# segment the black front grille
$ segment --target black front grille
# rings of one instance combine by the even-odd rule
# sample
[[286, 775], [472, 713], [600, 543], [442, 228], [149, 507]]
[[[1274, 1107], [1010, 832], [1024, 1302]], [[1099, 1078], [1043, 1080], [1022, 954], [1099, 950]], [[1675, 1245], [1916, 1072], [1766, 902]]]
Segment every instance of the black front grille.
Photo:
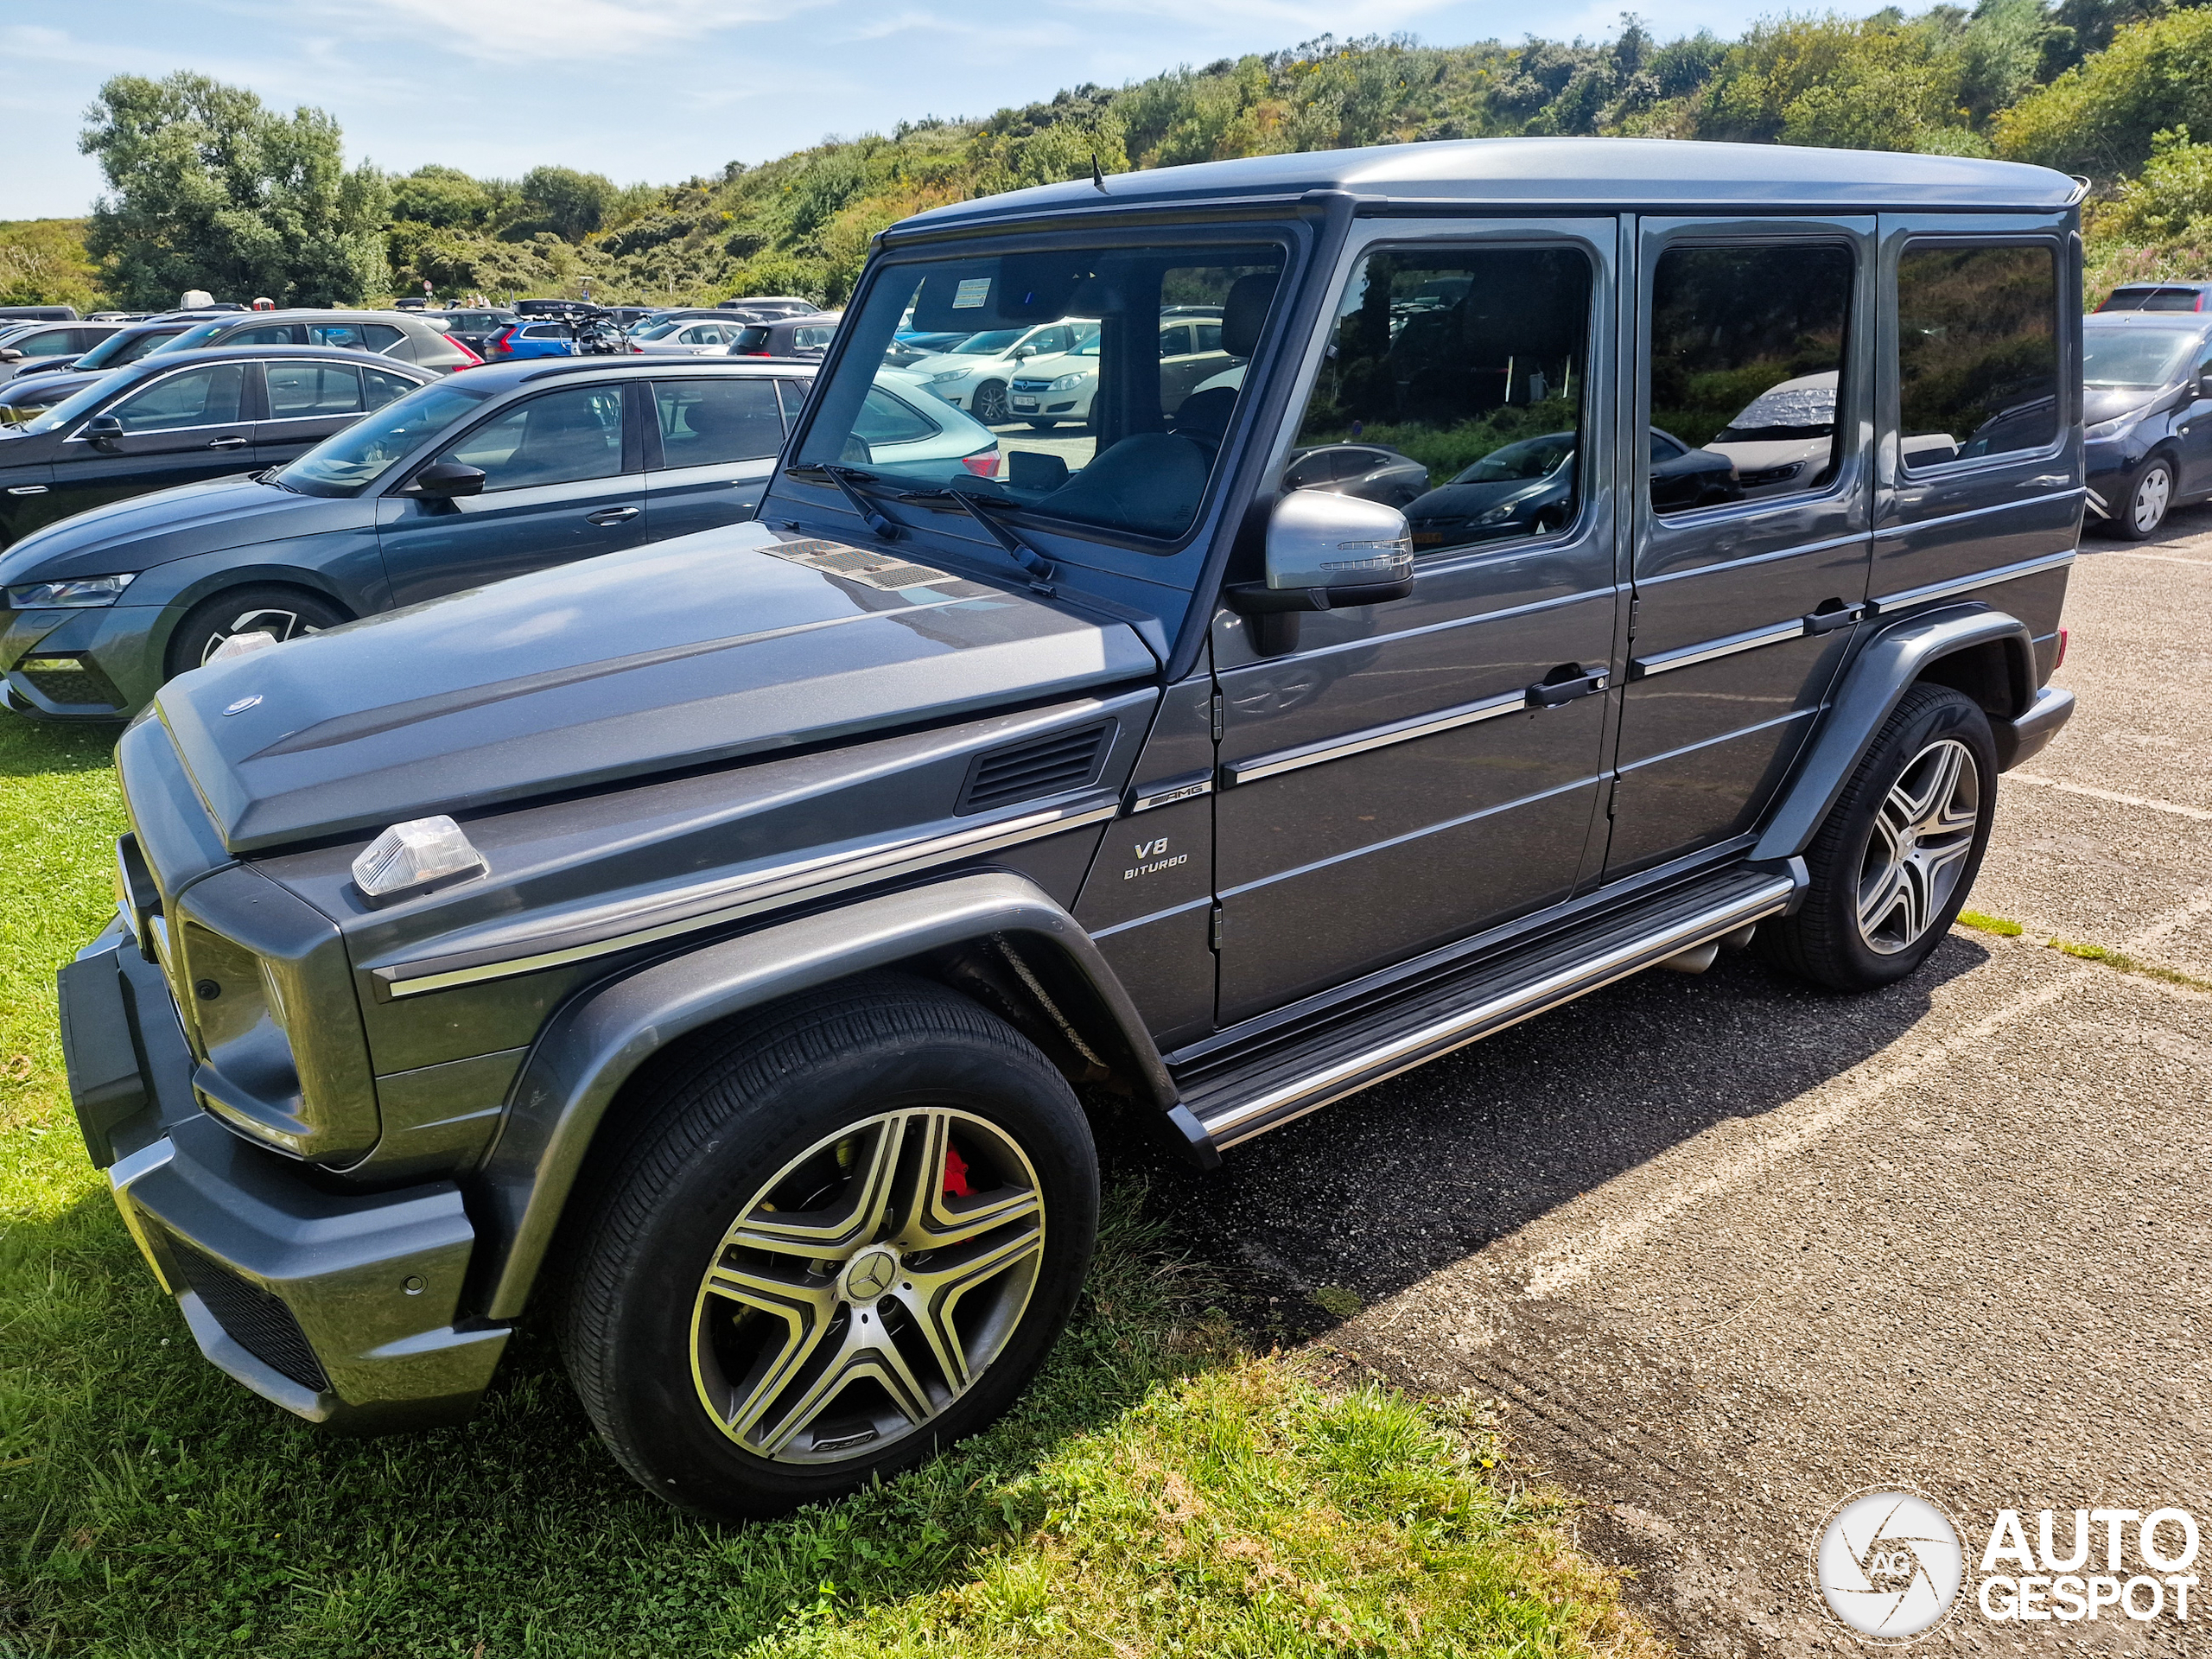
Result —
[[220, 1325], [242, 1348], [290, 1380], [316, 1392], [328, 1391], [327, 1377], [292, 1313], [278, 1297], [254, 1285], [177, 1239], [170, 1237], [170, 1252], [187, 1283]]
[[1080, 788], [1091, 782], [1113, 730], [1113, 722], [1106, 721], [1072, 732], [1062, 733], [978, 756], [972, 764], [955, 812], [963, 815]]
[[33, 658], [19, 666], [17, 672], [24, 683], [58, 707], [111, 709], [120, 706], [121, 700], [105, 675], [75, 658]]

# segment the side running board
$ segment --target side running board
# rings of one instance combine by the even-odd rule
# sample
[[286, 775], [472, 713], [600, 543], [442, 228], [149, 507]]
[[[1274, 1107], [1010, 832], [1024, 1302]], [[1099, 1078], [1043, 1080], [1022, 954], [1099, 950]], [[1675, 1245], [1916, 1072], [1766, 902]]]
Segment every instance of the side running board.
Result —
[[1799, 883], [1791, 874], [1740, 868], [1653, 899], [1590, 928], [1431, 983], [1349, 1024], [1333, 1026], [1260, 1054], [1196, 1069], [1178, 1077], [1184, 1103], [1212, 1151], [1226, 1149], [1421, 1064], [1789, 908]]

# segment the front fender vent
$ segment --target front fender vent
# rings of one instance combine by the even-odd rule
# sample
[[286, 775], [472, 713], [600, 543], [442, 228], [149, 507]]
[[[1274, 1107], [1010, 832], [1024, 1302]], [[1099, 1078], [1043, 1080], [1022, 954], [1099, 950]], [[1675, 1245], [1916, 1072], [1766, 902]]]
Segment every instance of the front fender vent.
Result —
[[1082, 788], [1093, 781], [1114, 731], [1115, 722], [1107, 721], [1071, 732], [1062, 732], [976, 756], [971, 764], [956, 809], [956, 815], [967, 815]]

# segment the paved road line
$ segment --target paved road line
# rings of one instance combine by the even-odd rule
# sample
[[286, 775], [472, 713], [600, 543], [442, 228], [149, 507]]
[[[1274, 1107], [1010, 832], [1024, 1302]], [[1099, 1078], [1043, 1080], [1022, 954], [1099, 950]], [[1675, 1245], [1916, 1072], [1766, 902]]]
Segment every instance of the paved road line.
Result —
[[2196, 559], [2158, 554], [2108, 550], [2101, 556], [2115, 556], [2212, 569], [2212, 559]]
[[2212, 811], [2183, 804], [2130, 795], [2016, 771], [2004, 774], [2005, 779], [2114, 803], [2158, 810], [2198, 821], [2212, 821]]

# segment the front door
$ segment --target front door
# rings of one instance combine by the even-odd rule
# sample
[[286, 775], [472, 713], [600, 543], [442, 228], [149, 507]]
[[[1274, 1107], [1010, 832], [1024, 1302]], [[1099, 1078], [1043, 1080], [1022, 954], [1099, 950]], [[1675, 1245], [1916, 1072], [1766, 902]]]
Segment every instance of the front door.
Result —
[[1606, 874], [1621, 875], [1719, 844], [1751, 829], [1803, 742], [1847, 646], [1867, 592], [1875, 222], [1852, 218], [1831, 221], [1645, 219], [1638, 226], [1639, 272], [1633, 334], [1635, 480], [1630, 662], [1620, 721]]
[[252, 470], [256, 465], [251, 364], [226, 362], [181, 369], [145, 383], [86, 417], [113, 416], [122, 424], [122, 434], [105, 445], [95, 445], [79, 430], [58, 447], [50, 492], [41, 499], [44, 522], [163, 488]]
[[621, 550], [645, 540], [645, 494], [640, 445], [626, 432], [625, 386], [602, 385], [548, 391], [492, 414], [433, 459], [479, 467], [486, 475], [481, 494], [447, 500], [388, 494], [379, 505], [378, 544], [396, 606], [407, 605], [548, 566]]
[[648, 435], [647, 535], [657, 541], [748, 520], [755, 515], [785, 434], [774, 379], [721, 376], [653, 382], [653, 418]]
[[1443, 223], [1418, 234], [1378, 229], [1351, 252], [1325, 340], [1314, 341], [1302, 415], [1279, 439], [1278, 467], [1293, 453], [1347, 443], [1400, 456], [1421, 487], [1407, 508], [1417, 553], [1415, 594], [1395, 603], [1302, 615], [1294, 647], [1268, 657], [1249, 624], [1224, 611], [1214, 626], [1224, 712], [1217, 821], [1220, 1019], [1224, 1026], [1566, 899], [1578, 881], [1599, 804], [1616, 629], [1612, 305], [1616, 220]]

